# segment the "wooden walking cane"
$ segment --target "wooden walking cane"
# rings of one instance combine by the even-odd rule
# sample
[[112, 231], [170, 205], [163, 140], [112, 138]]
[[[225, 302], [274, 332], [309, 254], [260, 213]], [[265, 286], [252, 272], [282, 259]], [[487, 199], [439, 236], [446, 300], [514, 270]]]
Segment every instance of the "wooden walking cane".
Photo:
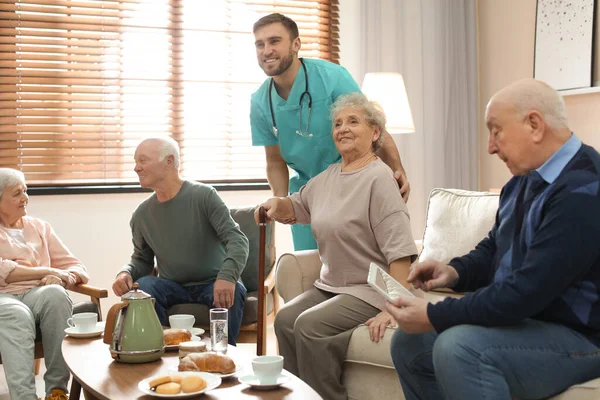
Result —
[[264, 284], [265, 280], [265, 271], [266, 225], [266, 212], [262, 205], [259, 209], [259, 253], [258, 276], [258, 305], [257, 328], [257, 355], [265, 355], [266, 351], [266, 319], [265, 315], [266, 301], [266, 289]]

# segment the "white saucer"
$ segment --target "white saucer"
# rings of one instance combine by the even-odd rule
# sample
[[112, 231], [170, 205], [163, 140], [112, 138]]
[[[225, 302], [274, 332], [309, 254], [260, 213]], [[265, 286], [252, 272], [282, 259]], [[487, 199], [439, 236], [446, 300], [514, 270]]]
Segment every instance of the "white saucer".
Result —
[[[177, 344], [175, 345], [165, 345], [165, 350], [168, 351], [177, 350], [179, 349], [179, 345]], [[201, 338], [197, 336], [193, 335], [192, 334], [190, 341], [201, 341]]]
[[201, 328], [193, 327], [191, 330], [192, 335], [199, 336], [205, 333], [205, 330]]
[[105, 326], [103, 322], [97, 322], [95, 329], [89, 332], [79, 332], [73, 327], [66, 328], [64, 331], [68, 336], [75, 338], [91, 338], [101, 336], [104, 331]]
[[248, 375], [238, 378], [240, 382], [248, 385], [255, 389], [263, 390], [272, 389], [276, 388], [283, 384], [287, 383], [290, 379], [290, 377], [286, 375], [280, 374], [275, 384], [261, 384], [257, 376], [253, 375]]

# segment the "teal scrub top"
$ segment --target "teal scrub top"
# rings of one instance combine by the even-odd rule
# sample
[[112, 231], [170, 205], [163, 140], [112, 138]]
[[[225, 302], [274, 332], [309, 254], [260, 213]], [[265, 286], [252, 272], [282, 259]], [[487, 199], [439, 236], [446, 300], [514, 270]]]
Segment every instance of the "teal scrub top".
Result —
[[[274, 86], [271, 93], [278, 133], [274, 133], [268, 93], [271, 78], [267, 79], [251, 97], [251, 106], [250, 117], [253, 146], [268, 146], [279, 145], [282, 156], [287, 164], [295, 173], [290, 178], [289, 187], [290, 193], [296, 192], [312, 178], [322, 172], [330, 165], [340, 161], [341, 157], [334, 144], [332, 137], [332, 122], [329, 115], [331, 105], [340, 95], [353, 92], [360, 92], [360, 87], [344, 67], [323, 60], [313, 59], [302, 59], [307, 69], [309, 92], [312, 98], [312, 112], [308, 121], [308, 95], [304, 97], [300, 108], [300, 97], [305, 90], [306, 78], [304, 69], [300, 67], [287, 100], [281, 99]], [[317, 248], [309, 226], [293, 225], [292, 230], [295, 248], [299, 250]], [[305, 136], [297, 135], [296, 130], [301, 131]], [[299, 125], [299, 115], [301, 115], [301, 122]], [[308, 132], [305, 131], [308, 122]]]

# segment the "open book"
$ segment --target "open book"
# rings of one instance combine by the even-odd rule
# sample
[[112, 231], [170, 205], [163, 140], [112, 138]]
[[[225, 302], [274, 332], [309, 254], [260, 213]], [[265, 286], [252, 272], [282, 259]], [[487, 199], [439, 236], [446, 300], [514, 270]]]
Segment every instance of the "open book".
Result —
[[367, 283], [380, 293], [388, 300], [392, 301], [401, 296], [415, 297], [411, 292], [375, 263], [371, 263], [370, 265]]

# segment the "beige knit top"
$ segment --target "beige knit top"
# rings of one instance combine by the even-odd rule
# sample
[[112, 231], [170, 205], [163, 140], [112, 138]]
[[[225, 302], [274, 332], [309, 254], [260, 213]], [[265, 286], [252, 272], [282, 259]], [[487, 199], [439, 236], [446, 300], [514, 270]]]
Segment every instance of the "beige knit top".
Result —
[[383, 309], [385, 302], [384, 298], [366, 283], [370, 262], [375, 262], [389, 273], [389, 263], [407, 256], [411, 256], [411, 263], [416, 258], [417, 250], [412, 236], [407, 208], [400, 194], [397, 183], [390, 168], [378, 158], [361, 169], [350, 172], [341, 172], [341, 164], [334, 164], [311, 180], [297, 192], [290, 196], [298, 223], [312, 225], [312, 232], [317, 241], [319, 254], [323, 264], [320, 273], [320, 279], [314, 283], [317, 288], [333, 293], [348, 294], [361, 299], [379, 309]]

